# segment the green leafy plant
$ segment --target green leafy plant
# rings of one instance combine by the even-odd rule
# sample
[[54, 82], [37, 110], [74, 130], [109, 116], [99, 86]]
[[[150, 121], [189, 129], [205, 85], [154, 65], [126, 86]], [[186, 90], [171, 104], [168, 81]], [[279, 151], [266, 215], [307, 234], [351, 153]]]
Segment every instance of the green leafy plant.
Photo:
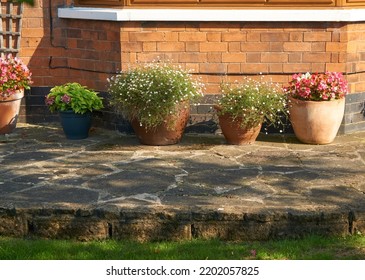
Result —
[[110, 78], [108, 90], [110, 94], [111, 104], [129, 120], [137, 119], [145, 128], [153, 128], [163, 123], [168, 115], [175, 115], [179, 109], [179, 105], [188, 106], [192, 102], [197, 101], [202, 95], [202, 84], [189, 73], [189, 71], [184, 70], [179, 66], [175, 66], [168, 63], [154, 62], [128, 70]]
[[50, 92], [46, 97], [45, 103], [48, 105], [51, 112], [60, 111], [66, 111], [71, 110], [77, 113], [82, 114], [103, 108], [102, 97], [98, 96], [98, 93], [83, 86], [78, 83], [67, 83], [62, 85], [53, 87]]
[[264, 81], [262, 78], [258, 81], [248, 78], [244, 78], [242, 82], [236, 82], [232, 84], [226, 83], [221, 84], [222, 95], [218, 102], [217, 108], [219, 115], [229, 114], [233, 121], [239, 121], [241, 127], [252, 128], [258, 126], [260, 123], [265, 122], [269, 125], [276, 126], [280, 124], [283, 125], [283, 116], [287, 116], [287, 101], [282, 89], [279, 85], [271, 82]]

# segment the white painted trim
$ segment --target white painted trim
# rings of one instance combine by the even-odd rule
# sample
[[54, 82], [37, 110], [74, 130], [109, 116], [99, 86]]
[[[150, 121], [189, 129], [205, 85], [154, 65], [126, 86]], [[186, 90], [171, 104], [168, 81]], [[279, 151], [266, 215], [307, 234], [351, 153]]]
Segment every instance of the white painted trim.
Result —
[[272, 10], [246, 9], [238, 9], [234, 10], [228, 9], [146, 9], [119, 9], [105, 8], [70, 7], [66, 8], [58, 8], [58, 14], [59, 18], [81, 19], [94, 20], [117, 21], [209, 21], [242, 22], [253, 22], [251, 21], [266, 22], [292, 21], [297, 22], [312, 22], [316, 21], [321, 22], [327, 21], [334, 22], [354, 22], [365, 21], [365, 9], [329, 9], [307, 10], [282, 10], [278, 9]]

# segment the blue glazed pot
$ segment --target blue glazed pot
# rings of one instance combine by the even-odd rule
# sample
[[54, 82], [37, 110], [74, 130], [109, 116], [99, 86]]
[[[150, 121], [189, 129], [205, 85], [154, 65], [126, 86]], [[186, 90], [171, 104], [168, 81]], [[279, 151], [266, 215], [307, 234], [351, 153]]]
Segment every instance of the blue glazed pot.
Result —
[[61, 121], [61, 123], [62, 127], [67, 139], [73, 140], [84, 139], [88, 137], [89, 132], [91, 125], [92, 114], [90, 112], [83, 114], [78, 114], [74, 112], [71, 110], [67, 111], [60, 111], [59, 114]]

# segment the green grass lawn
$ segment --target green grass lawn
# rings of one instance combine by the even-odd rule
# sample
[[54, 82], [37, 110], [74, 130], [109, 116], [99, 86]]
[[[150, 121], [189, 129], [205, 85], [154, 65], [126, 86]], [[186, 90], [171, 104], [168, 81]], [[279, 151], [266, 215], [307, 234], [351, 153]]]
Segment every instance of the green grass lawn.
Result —
[[275, 260], [287, 259], [292, 260], [346, 260], [365, 259], [365, 236], [355, 236], [343, 238], [327, 238], [315, 236], [302, 239], [261, 242], [225, 242], [217, 240], [196, 240], [179, 242], [137, 243], [138, 242], [108, 240], [104, 241], [82, 242], [61, 240], [17, 239], [0, 237], [0, 260], [141, 260], [210, 260], [225, 259], [240, 260], [244, 259]]

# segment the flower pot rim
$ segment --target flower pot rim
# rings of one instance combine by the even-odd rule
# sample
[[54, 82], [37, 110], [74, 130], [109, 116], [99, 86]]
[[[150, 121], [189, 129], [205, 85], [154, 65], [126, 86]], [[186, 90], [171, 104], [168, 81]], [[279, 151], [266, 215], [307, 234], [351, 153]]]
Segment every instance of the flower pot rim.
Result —
[[88, 111], [84, 113], [77, 113], [73, 110], [60, 110], [57, 112], [67, 114], [77, 114], [81, 115], [90, 114], [91, 112], [92, 111]]
[[24, 96], [24, 89], [20, 90], [19, 90], [15, 92], [15, 93], [11, 95], [6, 98], [0, 98], [0, 102], [10, 102], [22, 99]]
[[314, 103], [325, 102], [336, 102], [341, 101], [345, 99], [345, 97], [337, 99], [325, 100], [304, 100], [293, 97], [289, 95], [288, 98], [292, 100], [294, 100], [300, 102], [310, 102]]

